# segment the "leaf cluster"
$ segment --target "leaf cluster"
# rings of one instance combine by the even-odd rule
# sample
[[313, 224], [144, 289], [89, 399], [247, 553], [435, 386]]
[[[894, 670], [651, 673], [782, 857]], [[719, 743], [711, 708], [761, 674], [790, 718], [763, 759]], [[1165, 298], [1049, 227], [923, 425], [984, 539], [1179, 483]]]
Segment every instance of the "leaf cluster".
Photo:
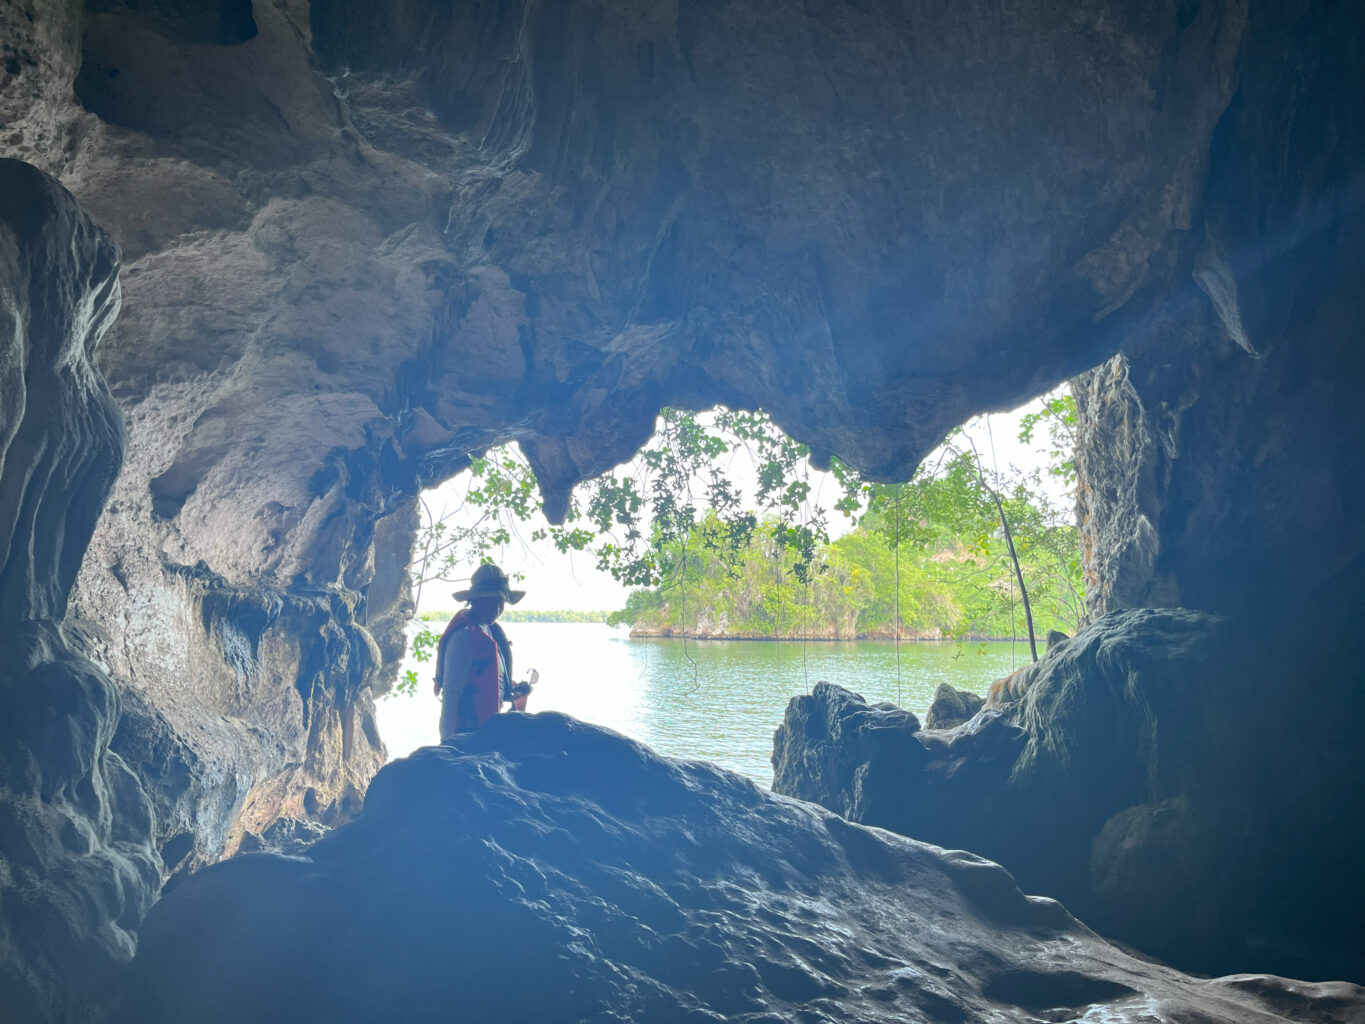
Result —
[[[683, 410], [664, 409], [653, 441], [634, 461], [575, 489], [564, 524], [537, 528], [530, 534], [533, 541], [549, 539], [559, 551], [591, 551], [598, 567], [628, 586], [655, 587], [678, 575], [688, 550], [687, 542], [705, 515], [713, 521], [703, 535], [708, 548], [734, 553], [750, 542], [762, 514], [774, 516], [779, 524], [778, 545], [796, 554], [790, 570], [802, 579], [809, 572], [817, 546], [829, 539], [824, 511], [812, 506], [808, 448], [785, 435], [764, 413], [720, 409], [705, 416]], [[534, 473], [523, 455], [510, 445], [474, 457], [469, 472], [469, 484], [459, 507], [437, 515], [424, 505], [414, 566], [414, 584], [464, 578], [468, 564], [487, 560], [539, 511]], [[756, 480], [755, 509], [749, 509], [731, 468], [735, 457], [747, 457]], [[454, 514], [467, 509], [475, 513], [472, 527], [454, 528]]]
[[[857, 622], [899, 630], [895, 607], [937, 608], [934, 630], [976, 630], [982, 601], [966, 595], [971, 588], [993, 600], [1013, 586], [1004, 570], [1006, 532], [1028, 589], [1059, 594], [1073, 622], [1082, 615], [1079, 544], [1062, 511], [1052, 505], [1038, 476], [987, 471], [967, 434], [956, 430], [908, 483], [873, 484], [836, 459], [830, 469], [840, 494], [832, 509], [860, 527], [832, 545], [826, 511], [813, 499], [808, 447], [787, 436], [764, 412], [722, 409], [703, 414], [675, 409], [662, 410], [654, 439], [633, 461], [574, 490], [564, 524], [534, 528], [531, 540], [550, 540], [559, 552], [590, 551], [598, 567], [636, 591], [611, 621], [640, 622], [645, 616], [667, 619], [690, 587], [719, 579], [743, 599], [726, 606], [750, 616], [754, 608], [766, 609], [763, 630], [789, 630], [802, 593], [807, 616], [812, 588], [821, 590], [830, 631], [841, 636]], [[523, 453], [508, 444], [473, 457], [463, 498], [455, 508], [435, 510], [424, 500], [412, 571], [414, 585], [467, 578], [469, 564], [491, 560], [540, 510], [535, 476]], [[1053, 476], [1074, 483], [1075, 402], [1069, 393], [1056, 393], [1021, 421], [1020, 439], [1028, 442], [1046, 428]], [[417, 662], [429, 661], [437, 638], [424, 628], [412, 645]], [[913, 589], [898, 595], [885, 579], [887, 553]], [[746, 500], [736, 469], [742, 458], [755, 482], [752, 500]], [[416, 687], [411, 671], [397, 688]], [[729, 601], [713, 586], [715, 601]], [[947, 586], [954, 572], [961, 585]]]

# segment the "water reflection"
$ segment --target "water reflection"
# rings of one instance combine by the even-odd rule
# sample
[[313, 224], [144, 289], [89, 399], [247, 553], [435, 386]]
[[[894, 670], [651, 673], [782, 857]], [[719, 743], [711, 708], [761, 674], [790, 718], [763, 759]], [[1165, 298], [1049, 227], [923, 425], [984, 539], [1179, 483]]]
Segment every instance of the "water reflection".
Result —
[[[873, 701], [898, 699], [896, 652], [891, 642], [785, 642], [630, 640], [624, 631], [593, 624], [513, 624], [508, 625], [518, 677], [535, 667], [541, 675], [530, 709], [560, 711], [629, 735], [668, 755], [705, 759], [746, 775], [765, 787], [771, 784], [772, 737], [792, 696], [808, 692], [819, 679], [839, 683]], [[983, 694], [991, 682], [1026, 662], [1027, 645], [996, 644], [959, 646], [949, 643], [901, 645], [899, 702], [922, 718], [940, 681]], [[431, 663], [416, 667], [422, 684], [417, 696], [386, 698], [379, 703], [379, 728], [391, 757], [406, 755], [418, 746], [438, 742], [439, 701], [430, 690]]]

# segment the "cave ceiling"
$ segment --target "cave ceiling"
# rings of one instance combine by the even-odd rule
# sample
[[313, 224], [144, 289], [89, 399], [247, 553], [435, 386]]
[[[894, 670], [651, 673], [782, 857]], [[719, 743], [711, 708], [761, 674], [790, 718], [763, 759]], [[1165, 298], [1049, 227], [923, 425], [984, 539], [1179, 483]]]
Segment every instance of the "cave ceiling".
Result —
[[878, 477], [905, 476], [946, 430], [975, 412], [1014, 405], [1115, 352], [1149, 305], [1186, 280], [1202, 241], [1197, 212], [1211, 135], [1234, 90], [1245, 3], [1037, 4], [1003, 15], [994, 5], [626, 2], [379, 4], [358, 1], [96, 2], [79, 25], [57, 4], [24, 21], [6, 10], [21, 43], [5, 91], [14, 154], [54, 172], [108, 226], [124, 250], [124, 315], [100, 357], [133, 435], [121, 498], [167, 528], [163, 551], [174, 562], [291, 580], [318, 556], [316, 519], [345, 454], [365, 450], [387, 468], [373, 503], [449, 476], [467, 450], [520, 439], [538, 472], [550, 514], [561, 512], [570, 486], [633, 455], [662, 405], [764, 407], [793, 435]]

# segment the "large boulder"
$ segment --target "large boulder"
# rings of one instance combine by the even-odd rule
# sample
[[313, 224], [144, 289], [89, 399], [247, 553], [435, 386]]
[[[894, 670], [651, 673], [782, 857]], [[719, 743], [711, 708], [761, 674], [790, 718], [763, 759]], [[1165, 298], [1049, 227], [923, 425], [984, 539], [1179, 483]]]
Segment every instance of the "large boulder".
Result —
[[363, 813], [295, 858], [253, 853], [204, 869], [160, 902], [146, 921], [125, 1012], [137, 1024], [394, 1020], [722, 1022], [844, 1024], [903, 1021], [1167, 1020], [1235, 1024], [1363, 1018], [1365, 992], [1350, 984], [1312, 985], [1257, 975], [1201, 981], [1130, 955], [1102, 941], [1053, 901], [1023, 895], [1003, 868], [970, 854], [944, 850], [852, 824], [816, 807], [763, 792], [746, 780], [703, 763], [663, 758], [625, 737], [554, 714], [501, 716], [453, 747], [426, 748], [383, 769], [371, 784]]
[[[915, 715], [886, 702], [868, 706], [861, 696], [823, 681], [816, 684], [812, 696], [793, 699], [775, 739], [774, 756], [775, 790], [824, 805], [853, 820], [877, 819], [895, 816], [891, 810], [881, 806], [888, 798], [894, 800], [896, 793], [863, 784], [867, 781], [901, 777], [915, 772], [925, 759], [923, 747], [913, 739], [921, 725]], [[824, 784], [831, 778], [852, 783], [837, 790]], [[783, 741], [787, 733], [794, 737], [792, 742]]]
[[[1358, 678], [1320, 680], [1322, 700], [1295, 699], [1292, 660], [1269, 656], [1229, 621], [1187, 611], [1147, 610], [1108, 615], [1019, 674], [1008, 694], [958, 728], [944, 732], [903, 728], [899, 737], [871, 731], [862, 723], [888, 714], [827, 683], [792, 701], [776, 740], [774, 789], [813, 800], [861, 822], [946, 846], [971, 850], [1007, 865], [1027, 891], [1055, 896], [1092, 926], [1184, 968], [1213, 974], [1243, 967], [1318, 978], [1360, 977], [1365, 944], [1360, 865], [1365, 856], [1365, 781], [1353, 744], [1363, 711]], [[1318, 746], [1311, 764], [1291, 752], [1314, 740]], [[888, 764], [884, 749], [917, 747]]]

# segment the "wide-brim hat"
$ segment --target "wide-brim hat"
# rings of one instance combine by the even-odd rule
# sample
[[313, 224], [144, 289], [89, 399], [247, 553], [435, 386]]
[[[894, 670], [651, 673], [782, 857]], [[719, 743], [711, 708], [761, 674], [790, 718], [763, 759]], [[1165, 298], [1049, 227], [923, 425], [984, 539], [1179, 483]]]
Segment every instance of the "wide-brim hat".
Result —
[[478, 567], [472, 575], [469, 588], [454, 593], [453, 597], [458, 600], [469, 601], [481, 598], [500, 597], [507, 603], [515, 604], [525, 596], [525, 591], [511, 589], [507, 575], [496, 565], [486, 564]]

